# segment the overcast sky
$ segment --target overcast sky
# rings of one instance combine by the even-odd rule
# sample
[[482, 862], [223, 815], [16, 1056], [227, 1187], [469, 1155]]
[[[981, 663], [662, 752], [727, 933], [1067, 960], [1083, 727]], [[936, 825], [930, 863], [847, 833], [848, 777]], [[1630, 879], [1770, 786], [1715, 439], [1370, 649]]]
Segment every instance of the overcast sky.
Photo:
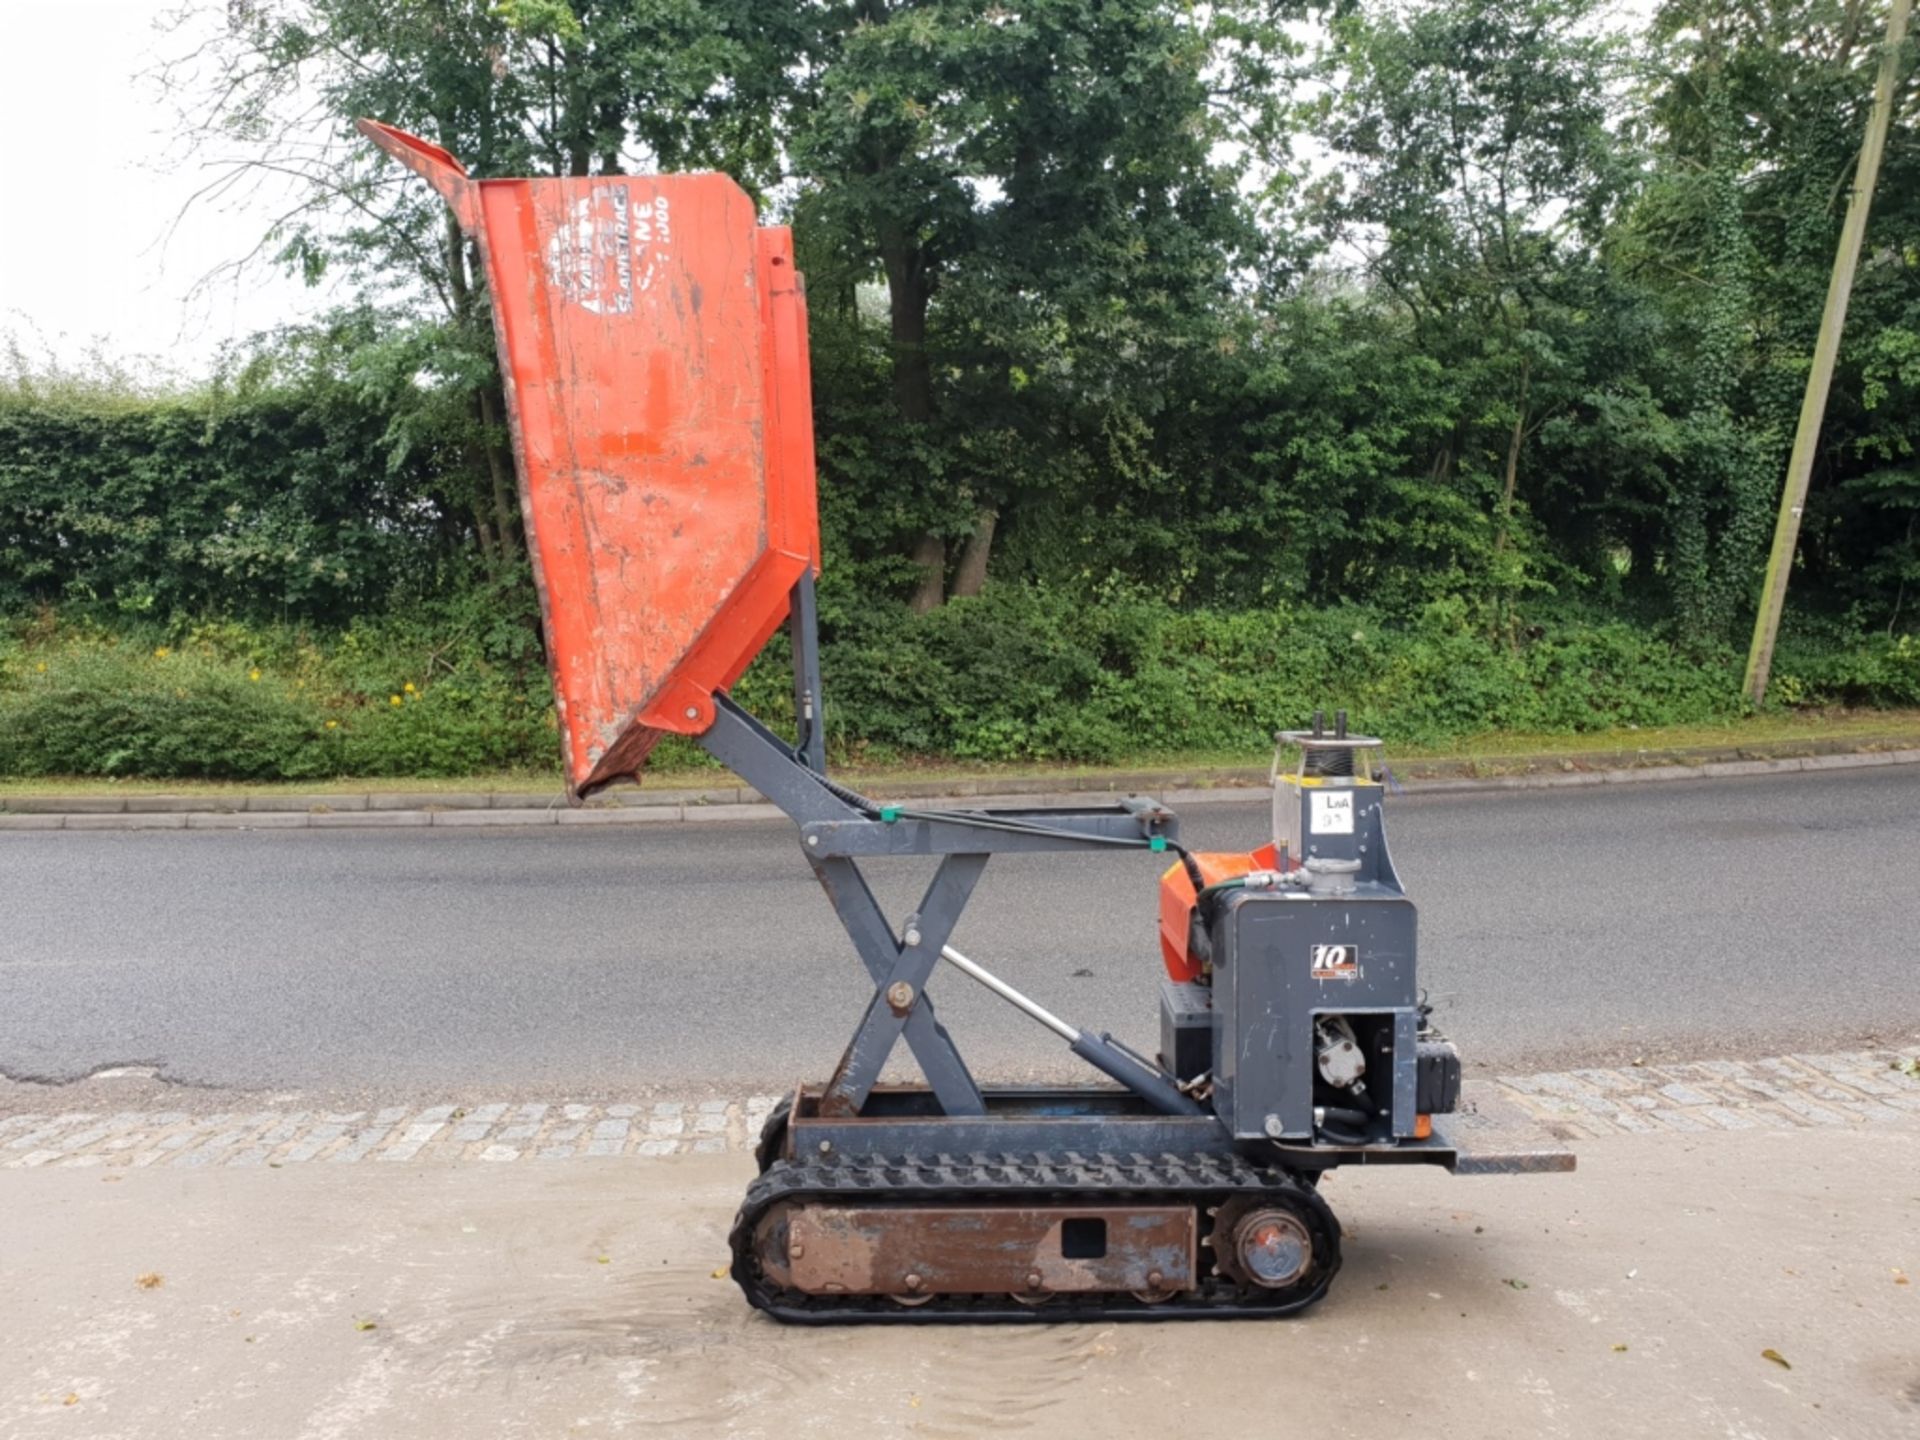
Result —
[[173, 115], [153, 84], [136, 77], [183, 46], [184, 38], [156, 33], [155, 21], [178, 7], [168, 0], [0, 0], [0, 130], [6, 137], [0, 219], [0, 335], [11, 332], [31, 355], [51, 351], [69, 365], [97, 342], [110, 355], [129, 359], [149, 355], [190, 376], [203, 371], [222, 343], [312, 311], [320, 301], [297, 282], [260, 271], [243, 287], [227, 282], [192, 300], [196, 281], [255, 246], [271, 217], [257, 197], [194, 211], [175, 229], [173, 219], [207, 174], [182, 158], [171, 134]]

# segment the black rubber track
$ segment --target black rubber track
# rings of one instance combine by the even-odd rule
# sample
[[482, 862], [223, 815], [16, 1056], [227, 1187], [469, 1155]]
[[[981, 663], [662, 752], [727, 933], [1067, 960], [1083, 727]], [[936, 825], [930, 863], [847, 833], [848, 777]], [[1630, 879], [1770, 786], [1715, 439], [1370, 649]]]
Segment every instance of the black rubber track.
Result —
[[[732, 1275], [752, 1305], [787, 1324], [1056, 1323], [1074, 1321], [1276, 1318], [1298, 1313], [1323, 1297], [1341, 1265], [1338, 1221], [1314, 1188], [1290, 1173], [1226, 1155], [1174, 1156], [1041, 1155], [836, 1156], [800, 1163], [777, 1159], [749, 1187], [731, 1233]], [[1162, 1303], [1148, 1304], [1124, 1294], [1057, 1295], [1041, 1305], [1025, 1305], [1006, 1295], [938, 1295], [909, 1308], [885, 1296], [819, 1296], [773, 1287], [754, 1257], [754, 1233], [760, 1219], [777, 1203], [810, 1201], [919, 1204], [956, 1203], [1163, 1204], [1196, 1206], [1205, 1227], [1211, 1207], [1239, 1196], [1253, 1196], [1296, 1208], [1314, 1234], [1314, 1264], [1303, 1281], [1282, 1291], [1242, 1285], [1212, 1270], [1210, 1248], [1201, 1247], [1201, 1284]]]
[[789, 1118], [793, 1104], [793, 1096], [789, 1094], [778, 1101], [763, 1123], [762, 1129], [755, 1145], [755, 1154], [758, 1172], [764, 1174], [779, 1157], [785, 1146]]

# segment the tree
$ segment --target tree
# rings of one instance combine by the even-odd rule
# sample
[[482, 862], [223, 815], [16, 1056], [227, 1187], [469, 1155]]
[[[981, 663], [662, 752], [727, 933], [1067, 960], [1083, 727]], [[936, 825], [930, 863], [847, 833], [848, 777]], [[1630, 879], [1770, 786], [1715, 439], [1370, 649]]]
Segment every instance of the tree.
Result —
[[1501, 623], [1512, 624], [1511, 603], [1530, 582], [1521, 536], [1526, 514], [1520, 478], [1526, 449], [1547, 423], [1590, 390], [1597, 372], [1591, 306], [1606, 284], [1596, 270], [1604, 231], [1635, 177], [1610, 123], [1610, 99], [1618, 72], [1618, 46], [1596, 28], [1597, 0], [1428, 0], [1403, 10], [1335, 15], [1322, 71], [1328, 88], [1316, 108], [1338, 159], [1309, 205], [1333, 255], [1356, 255], [1355, 270], [1376, 297], [1407, 315], [1420, 352], [1445, 359], [1454, 389], [1451, 423], [1435, 437], [1426, 476], [1429, 505], [1458, 494], [1487, 518], [1482, 535], [1451, 557], [1466, 584], [1493, 596]]
[[[872, 275], [886, 284], [887, 347], [895, 421], [935, 470], [912, 543], [917, 610], [939, 605], [951, 575], [955, 594], [978, 590], [1006, 507], [1054, 487], [1054, 477], [1073, 470], [1083, 427], [1150, 396], [1169, 356], [1192, 342], [1226, 292], [1233, 267], [1256, 256], [1261, 242], [1235, 189], [1240, 169], [1217, 153], [1223, 139], [1256, 137], [1269, 99], [1257, 81], [1280, 40], [1260, 6], [1227, 4], [1204, 13], [1156, 0], [1042, 0], [1010, 9], [990, 0], [861, 0], [834, 8], [792, 135], [794, 162], [804, 179], [796, 211], [815, 279], [848, 294]], [[1215, 107], [1228, 90], [1238, 105]]]
[[[355, 117], [370, 116], [419, 132], [459, 157], [475, 176], [612, 173], [629, 168], [724, 168], [753, 186], [776, 179], [777, 149], [772, 124], [798, 24], [766, 23], [752, 0], [230, 0], [213, 39], [172, 62], [161, 74], [187, 118], [184, 140], [214, 171], [203, 197], [245, 184], [280, 182], [289, 201], [268, 235], [238, 265], [269, 258], [314, 280], [343, 274], [358, 299], [326, 326], [377, 335], [359, 372], [394, 401], [396, 451], [421, 443], [424, 424], [444, 426], [440, 440], [457, 455], [476, 541], [497, 580], [525, 574], [520, 515], [486, 289], [477, 249], [436, 196], [377, 154], [351, 129]], [[356, 311], [383, 317], [370, 330]]]
[[[1622, 231], [1621, 260], [1657, 287], [1670, 318], [1669, 355], [1678, 380], [1671, 402], [1684, 430], [1675, 474], [1669, 566], [1673, 606], [1694, 634], [1721, 635], [1741, 623], [1756, 591], [1777, 488], [1804, 385], [1876, 61], [1877, 12], [1846, 0], [1771, 0], [1759, 5], [1673, 0], [1654, 14], [1642, 121], [1657, 163], [1656, 177]], [[1800, 601], [1818, 603], [1823, 580], [1845, 595], [1861, 573], [1897, 571], [1902, 526], [1881, 524], [1879, 498], [1903, 494], [1902, 485], [1865, 481], [1902, 447], [1891, 434], [1916, 423], [1908, 391], [1876, 388], [1869, 373], [1900, 346], [1899, 331], [1920, 300], [1920, 278], [1910, 256], [1919, 213], [1920, 158], [1896, 144], [1888, 154], [1810, 500], [1801, 553], [1812, 584], [1796, 587]], [[1920, 86], [1910, 74], [1893, 117], [1896, 128], [1920, 111]]]

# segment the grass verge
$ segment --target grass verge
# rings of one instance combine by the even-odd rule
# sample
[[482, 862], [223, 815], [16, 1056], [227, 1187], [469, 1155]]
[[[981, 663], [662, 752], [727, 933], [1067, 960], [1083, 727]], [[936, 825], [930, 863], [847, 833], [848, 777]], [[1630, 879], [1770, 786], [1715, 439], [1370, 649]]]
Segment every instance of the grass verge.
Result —
[[[1490, 731], [1444, 745], [1397, 745], [1387, 736], [1389, 758], [1415, 770], [1459, 764], [1489, 774], [1559, 762], [1632, 763], [1637, 756], [1723, 750], [1792, 753], [1798, 747], [1878, 749], [1920, 745], [1920, 709], [1784, 711], [1715, 724], [1625, 728], [1577, 735]], [[59, 776], [0, 780], [0, 796], [155, 794], [181, 795], [418, 793], [423, 795], [486, 792], [554, 794], [562, 786], [559, 771], [509, 770], [427, 778], [407, 776], [280, 782], [154, 780]], [[1203, 781], [1210, 772], [1240, 771], [1267, 763], [1265, 752], [1178, 751], [1142, 754], [1114, 764], [964, 762], [938, 757], [881, 766], [849, 766], [834, 772], [852, 784], [882, 790], [891, 782], [978, 784], [995, 778], [1023, 782], [1049, 777], [1082, 784], [1099, 776], [1163, 771]], [[643, 784], [650, 789], [700, 789], [732, 783], [718, 765], [680, 766], [650, 769]]]

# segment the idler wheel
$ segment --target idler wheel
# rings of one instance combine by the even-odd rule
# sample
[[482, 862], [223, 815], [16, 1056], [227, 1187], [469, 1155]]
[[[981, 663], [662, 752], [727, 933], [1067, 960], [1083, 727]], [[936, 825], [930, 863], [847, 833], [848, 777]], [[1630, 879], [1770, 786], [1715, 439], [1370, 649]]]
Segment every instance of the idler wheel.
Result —
[[1323, 1290], [1339, 1266], [1338, 1229], [1330, 1210], [1315, 1192], [1300, 1190], [1236, 1197], [1221, 1206], [1215, 1218], [1212, 1239], [1216, 1268], [1246, 1289], [1285, 1294]]
[[1250, 1282], [1268, 1289], [1283, 1289], [1298, 1282], [1313, 1263], [1312, 1238], [1304, 1221], [1288, 1210], [1270, 1208], [1256, 1211], [1243, 1218], [1235, 1229], [1232, 1242], [1237, 1267]]

